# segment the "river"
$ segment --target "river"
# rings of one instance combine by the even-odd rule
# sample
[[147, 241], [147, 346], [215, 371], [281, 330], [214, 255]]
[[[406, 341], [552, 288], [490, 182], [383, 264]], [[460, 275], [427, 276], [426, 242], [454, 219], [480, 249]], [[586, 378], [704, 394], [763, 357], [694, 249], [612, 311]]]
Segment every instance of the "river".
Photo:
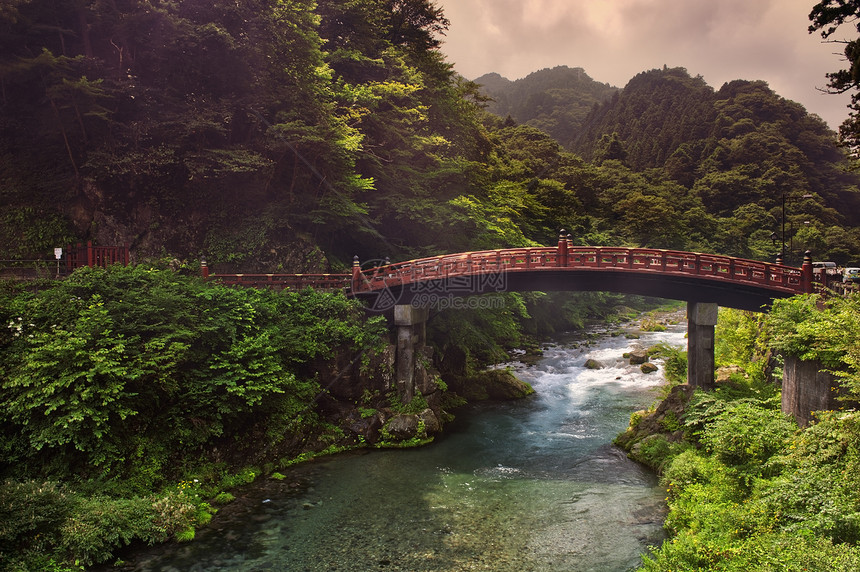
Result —
[[[684, 346], [684, 322], [664, 332], [642, 332], [639, 339], [593, 331], [587, 342], [570, 337], [545, 346], [543, 358], [533, 365], [505, 364], [534, 386], [537, 394], [521, 401], [480, 406], [459, 414], [460, 419], [446, 428], [446, 435], [423, 449], [358, 452], [319, 460], [288, 471], [284, 480], [252, 484], [189, 543], [160, 548], [138, 556], [123, 569], [144, 572], [294, 571], [298, 572], [435, 571], [625, 571], [639, 566], [641, 554], [663, 540], [664, 494], [653, 474], [626, 458], [610, 441], [626, 427], [631, 412], [649, 406], [657, 397], [655, 390], [664, 380], [661, 372], [644, 374], [621, 356], [626, 352], [660, 342]], [[587, 369], [583, 366], [590, 357], [602, 363], [603, 369]]]

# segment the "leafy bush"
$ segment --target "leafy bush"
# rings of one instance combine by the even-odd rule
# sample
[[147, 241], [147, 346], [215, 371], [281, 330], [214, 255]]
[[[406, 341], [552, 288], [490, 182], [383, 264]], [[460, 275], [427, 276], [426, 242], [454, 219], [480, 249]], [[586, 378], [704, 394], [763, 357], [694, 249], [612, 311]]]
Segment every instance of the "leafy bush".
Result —
[[75, 510], [80, 499], [63, 485], [52, 481], [16, 481], [8, 480], [0, 484], [0, 556], [10, 556], [32, 550], [38, 552], [55, 543], [60, 537], [60, 524]]
[[739, 310], [728, 308], [720, 308], [718, 322], [715, 328], [715, 361], [718, 366], [731, 365], [736, 365], [757, 377], [763, 373], [764, 366], [767, 362], [763, 357], [767, 349], [763, 329], [764, 316], [760, 313]]
[[730, 402], [722, 412], [714, 416], [708, 424], [707, 430], [700, 437], [701, 443], [721, 461], [756, 476], [760, 475], [771, 457], [781, 451], [796, 426], [787, 416], [777, 409], [768, 408], [751, 401]]
[[649, 356], [658, 357], [663, 360], [663, 365], [664, 375], [668, 383], [668, 389], [677, 384], [686, 382], [687, 372], [687, 352], [681, 348], [661, 343], [649, 348]]
[[[673, 537], [643, 560], [643, 570], [776, 570], [860, 570], [860, 451], [860, 412], [818, 412], [816, 422], [801, 430], [781, 413], [778, 388], [763, 382], [763, 376], [752, 376], [751, 380], [734, 379], [710, 393], [696, 392], [685, 413], [686, 434], [700, 448], [687, 450], [674, 457], [664, 471], [661, 483], [666, 487], [669, 510], [665, 525]], [[855, 379], [857, 300], [832, 300], [823, 306], [813, 297], [806, 296], [774, 304], [781, 306], [764, 320], [769, 338], [760, 338], [754, 319], [740, 314], [733, 318], [734, 339], [722, 354], [738, 360], [749, 359], [767, 346], [806, 359], [816, 359], [842, 369], [843, 379]]]
[[794, 356], [807, 361], [819, 361], [839, 378], [853, 400], [860, 399], [860, 294], [855, 293], [847, 297], [828, 297], [826, 302], [817, 295], [805, 295], [775, 301], [765, 323], [768, 330], [770, 347], [786, 355]]
[[782, 475], [761, 491], [762, 498], [772, 512], [780, 514], [780, 525], [784, 530], [792, 532], [810, 531], [814, 534], [828, 538], [835, 543], [848, 542], [855, 544], [860, 542], [860, 497], [856, 494], [860, 487], [860, 415], [856, 412], [828, 412], [819, 414], [817, 423], [812, 425], [793, 439], [780, 460], [785, 466]]
[[4, 430], [0, 443], [6, 471], [14, 466], [16, 475], [39, 474], [49, 467], [57, 475], [77, 474], [106, 481], [123, 478], [141, 494], [156, 488], [170, 464], [167, 452], [200, 453], [223, 437], [236, 438], [264, 433], [273, 441], [290, 436], [314, 421], [311, 404], [320, 391], [313, 362], [330, 358], [338, 348], [370, 348], [381, 345], [381, 321], [367, 321], [357, 304], [340, 294], [226, 288], [169, 271], [143, 267], [114, 267], [106, 269], [84, 268], [46, 290], [6, 294], [0, 317], [7, 326], [0, 334], [0, 423]]
[[667, 439], [665, 435], [661, 434], [655, 434], [642, 439], [636, 446], [636, 450], [634, 455], [637, 460], [658, 471], [662, 472], [675, 456], [689, 448], [689, 444], [681, 442], [674, 442]]

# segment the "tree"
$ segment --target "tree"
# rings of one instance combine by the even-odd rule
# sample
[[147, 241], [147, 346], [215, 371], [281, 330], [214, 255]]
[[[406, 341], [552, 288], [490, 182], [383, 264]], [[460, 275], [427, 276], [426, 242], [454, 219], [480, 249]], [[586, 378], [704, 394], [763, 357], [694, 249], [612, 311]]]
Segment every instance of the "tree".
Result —
[[845, 143], [855, 150], [860, 148], [860, 43], [860, 38], [849, 40], [841, 40], [829, 39], [843, 23], [850, 23], [860, 33], [860, 0], [823, 0], [812, 8], [809, 18], [812, 23], [809, 27], [809, 33], [819, 32], [824, 39], [836, 43], [844, 44], [844, 54], [848, 64], [847, 68], [825, 74], [829, 82], [827, 88], [828, 93], [844, 93], [854, 90], [849, 108], [849, 117], [840, 127], [840, 136]]

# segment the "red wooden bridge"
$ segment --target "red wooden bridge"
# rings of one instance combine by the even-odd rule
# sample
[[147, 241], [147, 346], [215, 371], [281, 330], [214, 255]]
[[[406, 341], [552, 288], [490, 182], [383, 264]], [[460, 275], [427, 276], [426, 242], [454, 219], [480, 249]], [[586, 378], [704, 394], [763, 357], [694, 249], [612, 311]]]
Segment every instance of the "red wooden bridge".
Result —
[[[341, 290], [366, 300], [369, 308], [384, 312], [396, 304], [430, 305], [441, 297], [462, 296], [492, 292], [537, 290], [542, 291], [575, 290], [610, 291], [705, 303], [758, 311], [774, 299], [812, 292], [821, 284], [821, 277], [813, 275], [811, 258], [808, 252], [801, 268], [725, 256], [679, 251], [641, 248], [572, 246], [563, 235], [556, 247], [514, 248], [450, 254], [393, 263], [386, 262], [363, 269], [356, 256], [351, 274], [220, 274], [210, 276], [224, 283], [247, 286], [298, 289], [309, 287], [326, 290]], [[208, 269], [203, 266], [204, 276], [209, 276]]]

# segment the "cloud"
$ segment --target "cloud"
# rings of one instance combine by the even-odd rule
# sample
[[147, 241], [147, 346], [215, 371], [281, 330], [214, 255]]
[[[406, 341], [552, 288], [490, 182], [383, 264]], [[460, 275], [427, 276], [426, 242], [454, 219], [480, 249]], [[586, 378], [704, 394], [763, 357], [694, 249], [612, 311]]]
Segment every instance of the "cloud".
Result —
[[622, 87], [637, 73], [664, 66], [685, 68], [693, 75], [700, 75], [716, 89], [732, 79], [766, 80], [778, 94], [800, 102], [836, 127], [847, 115], [847, 97], [825, 97], [817, 90], [826, 84], [825, 74], [842, 65], [832, 46], [823, 44], [819, 36], [806, 33], [811, 0], [522, 0], [436, 0], [452, 23], [442, 48], [458, 72], [471, 79], [494, 71], [513, 80], [540, 69], [560, 65], [583, 68], [593, 79]]

